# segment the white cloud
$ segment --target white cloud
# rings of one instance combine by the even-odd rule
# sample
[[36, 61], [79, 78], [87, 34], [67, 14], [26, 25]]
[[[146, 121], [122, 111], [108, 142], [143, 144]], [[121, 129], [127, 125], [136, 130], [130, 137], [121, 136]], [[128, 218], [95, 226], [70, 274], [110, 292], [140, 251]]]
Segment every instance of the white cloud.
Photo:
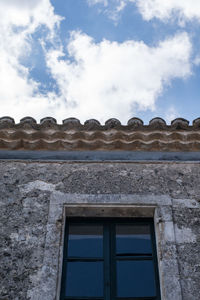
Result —
[[165, 1], [161, 0], [127, 0], [132, 2], [134, 1], [138, 7], [142, 15], [145, 20], [149, 20], [153, 18], [158, 18], [162, 20], [170, 20], [168, 19], [173, 18], [176, 16], [182, 20], [188, 20], [195, 19], [199, 21], [200, 19], [200, 1], [198, 0], [169, 0]]
[[87, 1], [90, 6], [98, 4], [103, 4], [104, 6], [108, 6], [108, 0], [87, 0]]
[[200, 55], [198, 55], [194, 58], [193, 63], [195, 66], [199, 66], [200, 64]]
[[62, 18], [54, 13], [54, 9], [49, 0], [28, 0], [30, 1], [24, 0], [1, 0], [0, 5], [1, 9], [0, 10], [0, 23], [1, 29], [3, 26], [7, 26], [9, 30], [10, 35], [15, 28], [20, 26], [18, 31], [21, 32], [31, 33], [35, 31], [39, 26], [44, 25], [50, 30], [54, 30], [53, 29], [57, 23], [57, 26]]
[[112, 19], [115, 23], [116, 24], [117, 24], [119, 20], [121, 12], [123, 11], [126, 6], [127, 6], [128, 2], [127, 2], [123, 0], [115, 0], [115, 4], [106, 10], [105, 12], [111, 20]]
[[72, 115], [80, 118], [83, 120], [93, 117], [103, 121], [111, 117], [116, 117], [124, 122], [133, 115], [133, 111], [149, 109], [154, 110], [157, 96], [162, 93], [163, 87], [170, 83], [173, 78], [184, 78], [191, 74], [190, 63], [191, 44], [187, 34], [183, 33], [159, 43], [156, 47], [150, 47], [142, 42], [128, 41], [122, 43], [112, 42], [105, 40], [99, 43], [95, 43], [93, 39], [87, 35], [79, 32], [73, 32], [70, 43], [68, 45], [68, 51], [72, 60], [66, 60], [63, 58], [64, 54], [62, 49], [56, 51], [54, 50], [47, 51], [46, 56], [48, 66], [60, 89], [60, 94], [66, 97], [67, 105], [67, 115]]
[[51, 39], [53, 41], [56, 26], [59, 25], [61, 18], [55, 14], [52, 6], [49, 0], [1, 0], [0, 5], [0, 77], [1, 81], [0, 90], [0, 96], [1, 114], [14, 116], [17, 120], [27, 114], [39, 117], [43, 116], [50, 110], [55, 106], [55, 102], [56, 96], [51, 93], [44, 95], [40, 94], [38, 88], [38, 83], [30, 78], [29, 69], [23, 66], [22, 61], [31, 53], [32, 41], [32, 34], [42, 28], [46, 30], [45, 36], [47, 40]]
[[102, 4], [104, 5], [104, 9], [103, 10], [99, 10], [99, 12], [103, 12], [105, 14], [117, 24], [120, 16], [120, 13], [123, 11], [127, 4], [136, 0], [87, 0], [87, 2], [89, 6], [93, 6], [97, 4]]
[[[28, 114], [37, 119], [50, 115], [56, 117], [60, 122], [63, 118], [74, 116], [84, 120], [90, 118], [96, 118], [102, 121], [114, 116], [125, 122], [138, 110], [154, 109], [158, 95], [162, 93], [164, 87], [170, 83], [173, 78], [184, 78], [190, 75], [191, 71], [190, 59], [191, 45], [188, 35], [183, 33], [167, 39], [154, 47], [149, 47], [144, 42], [127, 41], [122, 43], [112, 42], [105, 40], [96, 44], [91, 37], [79, 32], [73, 33], [67, 49], [58, 46], [57, 39], [57, 28], [62, 18], [56, 15], [49, 0], [0, 0], [0, 77], [1, 81], [0, 94], [1, 116], [8, 115], [15, 117], [17, 121]], [[30, 77], [30, 71], [23, 63], [27, 56], [30, 61], [33, 44], [33, 34], [38, 32], [43, 42], [46, 62], [50, 73], [58, 85], [59, 93], [53, 92], [40, 93], [38, 83]], [[67, 60], [65, 56], [68, 50], [71, 59]], [[51, 48], [45, 46], [47, 42], [51, 44]]]
[[180, 115], [175, 107], [173, 105], [169, 107], [165, 113], [165, 119], [168, 124], [171, 124], [171, 121], [175, 119], [176, 118], [180, 117]]
[[[109, 2], [105, 1], [105, 6], [108, 6], [109, 8], [105, 10], [105, 13], [112, 19], [116, 22], [120, 18], [120, 13], [128, 4], [133, 3], [138, 7], [139, 11], [144, 19], [148, 21], [154, 18], [157, 18], [163, 21], [167, 21], [171, 20], [178, 19], [180, 25], [184, 25], [185, 21], [194, 19], [200, 21], [200, 0], [110, 0]], [[103, 2], [105, 0], [88, 0], [91, 4], [95, 5], [99, 2]]]

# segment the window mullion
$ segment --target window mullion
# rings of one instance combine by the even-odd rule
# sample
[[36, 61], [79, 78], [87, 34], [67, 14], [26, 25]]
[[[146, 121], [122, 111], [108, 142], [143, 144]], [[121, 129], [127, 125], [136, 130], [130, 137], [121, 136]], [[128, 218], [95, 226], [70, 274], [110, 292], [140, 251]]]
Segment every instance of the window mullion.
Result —
[[111, 284], [110, 279], [110, 234], [109, 225], [110, 224], [106, 223], [104, 225], [104, 239], [103, 243], [104, 247], [103, 252], [104, 250], [104, 299], [107, 300], [111, 300], [110, 297], [110, 288]]
[[116, 260], [115, 256], [116, 250], [116, 224], [112, 222], [111, 224], [110, 222], [110, 264], [111, 282], [111, 289], [110, 287], [111, 300], [117, 299], [116, 298], [116, 292], [117, 294], [116, 287], [117, 289], [116, 282]]

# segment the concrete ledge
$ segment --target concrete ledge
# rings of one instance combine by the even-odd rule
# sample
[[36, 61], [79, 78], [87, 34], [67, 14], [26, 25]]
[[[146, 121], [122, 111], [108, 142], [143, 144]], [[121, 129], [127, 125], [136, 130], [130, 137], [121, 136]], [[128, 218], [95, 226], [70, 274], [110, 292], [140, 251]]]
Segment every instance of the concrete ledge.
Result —
[[150, 151], [146, 152], [142, 151], [26, 151], [14, 150], [12, 151], [0, 150], [0, 160], [15, 160], [19, 161], [23, 160], [34, 161], [79, 161], [77, 162], [86, 161], [92, 161], [96, 162], [101, 161], [121, 161], [125, 162], [134, 161], [154, 161], [152, 162], [161, 161], [173, 161], [182, 162], [186, 161], [193, 162], [200, 162], [200, 152], [158, 152]]

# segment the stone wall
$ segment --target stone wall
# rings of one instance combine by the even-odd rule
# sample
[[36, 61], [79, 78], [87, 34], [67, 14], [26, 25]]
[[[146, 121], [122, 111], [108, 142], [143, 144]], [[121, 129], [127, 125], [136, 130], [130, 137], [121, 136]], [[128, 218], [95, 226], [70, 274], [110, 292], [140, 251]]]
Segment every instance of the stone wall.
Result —
[[177, 163], [173, 162], [147, 163], [140, 162], [118, 163], [104, 162], [99, 163], [47, 162], [0, 162], [0, 228], [1, 232], [0, 253], [0, 282], [0, 300], [50, 300], [59, 299], [59, 292], [62, 255], [64, 223], [67, 205], [101, 205], [101, 207], [118, 206], [118, 212], [123, 211], [123, 207], [138, 207], [133, 212], [141, 214], [143, 209], [147, 208], [147, 215], [155, 208], [155, 218], [161, 286], [163, 300], [200, 300], [200, 163]]

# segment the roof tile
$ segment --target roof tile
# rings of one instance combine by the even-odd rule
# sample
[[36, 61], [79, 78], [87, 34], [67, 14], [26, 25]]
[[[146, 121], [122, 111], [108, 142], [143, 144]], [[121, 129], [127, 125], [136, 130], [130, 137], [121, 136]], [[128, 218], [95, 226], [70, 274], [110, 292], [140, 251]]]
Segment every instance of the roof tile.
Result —
[[200, 151], [200, 118], [194, 119], [193, 125], [189, 125], [189, 121], [179, 118], [172, 121], [170, 126], [162, 119], [157, 117], [151, 120], [148, 125], [144, 125], [143, 121], [138, 118], [133, 118], [128, 121], [127, 125], [122, 125], [118, 119], [108, 119], [103, 126], [97, 120], [93, 119], [87, 120], [83, 125], [77, 118], [70, 118], [63, 120], [63, 124], [58, 124], [54, 118], [48, 117], [41, 120], [39, 125], [32, 117], [26, 117], [20, 120], [20, 123], [16, 124], [13, 118], [8, 117], [4, 117], [0, 119], [0, 149], [5, 150], [83, 150], [118, 150], [141, 151]]

